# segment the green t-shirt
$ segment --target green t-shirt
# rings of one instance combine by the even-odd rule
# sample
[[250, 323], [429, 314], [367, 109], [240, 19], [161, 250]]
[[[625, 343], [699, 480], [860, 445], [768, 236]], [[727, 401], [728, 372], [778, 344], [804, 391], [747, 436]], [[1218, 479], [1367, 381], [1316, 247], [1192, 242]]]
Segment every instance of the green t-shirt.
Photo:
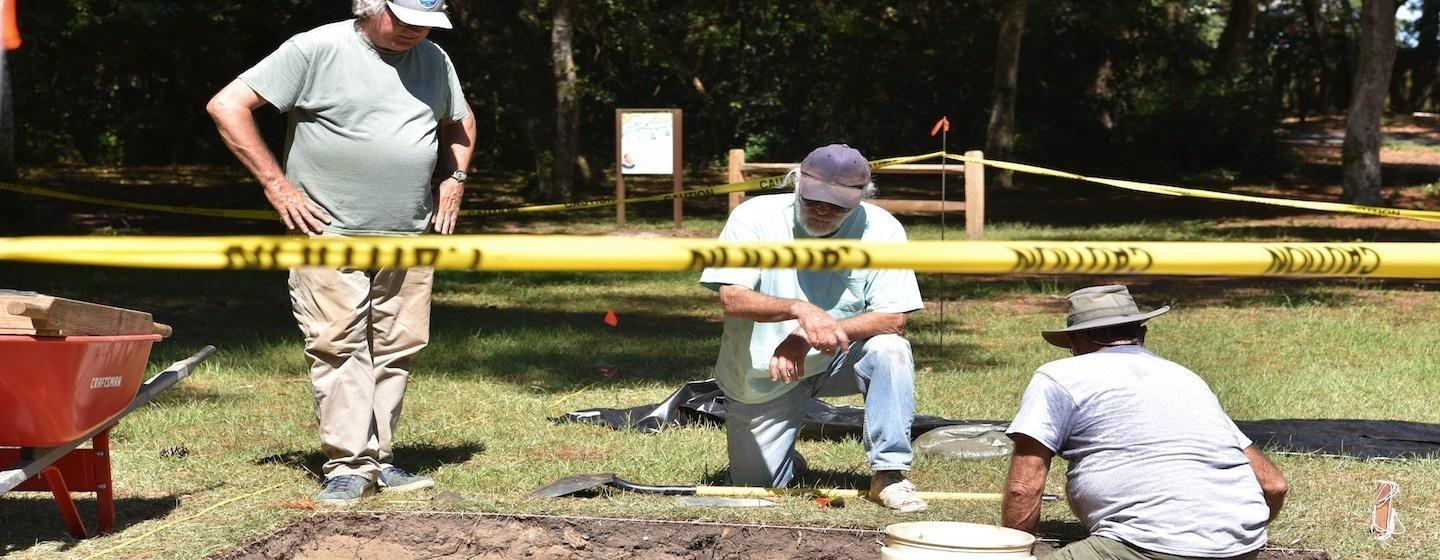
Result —
[[283, 162], [287, 178], [334, 217], [325, 231], [344, 235], [390, 235], [423, 233], [434, 209], [433, 175], [440, 148], [439, 133], [441, 120], [456, 122], [468, 116], [467, 106], [451, 60], [441, 48], [426, 39], [406, 52], [391, 52], [377, 49], [361, 35], [355, 19], [330, 24], [296, 35], [239, 77], [271, 105], [290, 116]]

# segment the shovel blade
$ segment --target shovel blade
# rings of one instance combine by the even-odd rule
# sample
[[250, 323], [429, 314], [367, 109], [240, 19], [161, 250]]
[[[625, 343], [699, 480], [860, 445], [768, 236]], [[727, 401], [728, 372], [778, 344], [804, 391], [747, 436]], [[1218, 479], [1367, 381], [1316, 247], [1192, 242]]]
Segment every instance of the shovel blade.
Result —
[[546, 498], [556, 498], [569, 496], [606, 486], [616, 480], [616, 475], [612, 473], [595, 473], [568, 477], [557, 480], [532, 492], [531, 496]]

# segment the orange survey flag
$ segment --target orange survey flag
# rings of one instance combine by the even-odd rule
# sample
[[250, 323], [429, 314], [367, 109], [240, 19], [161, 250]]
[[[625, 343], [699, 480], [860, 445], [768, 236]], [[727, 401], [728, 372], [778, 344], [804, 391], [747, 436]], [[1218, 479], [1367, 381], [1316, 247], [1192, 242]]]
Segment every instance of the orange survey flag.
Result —
[[3, 48], [6, 50], [16, 50], [21, 44], [21, 39], [18, 27], [16, 13], [16, 4], [17, 0], [0, 0], [0, 4], [3, 4], [3, 32]]

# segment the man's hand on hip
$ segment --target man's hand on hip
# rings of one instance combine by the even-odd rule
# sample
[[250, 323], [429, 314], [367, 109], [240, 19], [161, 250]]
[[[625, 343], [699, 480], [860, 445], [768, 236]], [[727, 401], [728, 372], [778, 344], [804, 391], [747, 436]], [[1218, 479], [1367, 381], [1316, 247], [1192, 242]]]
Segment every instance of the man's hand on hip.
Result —
[[811, 303], [797, 300], [792, 307], [792, 311], [804, 336], [809, 342], [810, 346], [826, 354], [834, 354], [849, 347], [850, 341], [844, 329], [836, 319], [824, 310]]
[[452, 178], [447, 178], [439, 184], [438, 202], [436, 211], [433, 218], [434, 230], [443, 235], [448, 235], [454, 232], [464, 191], [464, 183]]
[[287, 229], [300, 231], [308, 235], [319, 235], [323, 233], [325, 225], [330, 223], [332, 219], [330, 215], [283, 177], [263, 186], [264, 194], [269, 202], [279, 214]]
[[804, 376], [805, 368], [805, 359], [812, 346], [802, 330], [797, 330], [780, 343], [774, 352], [770, 361], [770, 379], [775, 382], [790, 383], [800, 380]]

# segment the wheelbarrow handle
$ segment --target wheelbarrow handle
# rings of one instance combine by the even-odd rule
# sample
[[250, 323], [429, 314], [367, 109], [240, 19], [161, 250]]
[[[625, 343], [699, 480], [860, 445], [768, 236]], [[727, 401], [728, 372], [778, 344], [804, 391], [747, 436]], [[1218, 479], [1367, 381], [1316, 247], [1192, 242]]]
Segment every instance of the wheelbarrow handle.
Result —
[[216, 348], [212, 345], [207, 345], [190, 357], [176, 362], [144, 383], [132, 402], [121, 416], [129, 413], [147, 404], [191, 373], [196, 366], [216, 353]]

